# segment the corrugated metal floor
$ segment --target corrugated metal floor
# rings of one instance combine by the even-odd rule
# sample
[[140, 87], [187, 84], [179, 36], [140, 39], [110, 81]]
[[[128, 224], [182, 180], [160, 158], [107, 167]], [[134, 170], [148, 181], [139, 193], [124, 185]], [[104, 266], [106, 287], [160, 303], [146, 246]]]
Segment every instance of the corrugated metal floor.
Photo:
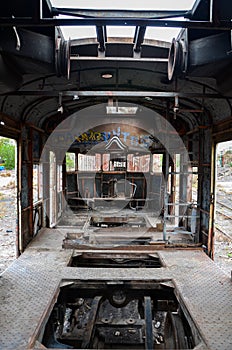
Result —
[[127, 280], [151, 280], [172, 279], [183, 302], [189, 311], [206, 345], [199, 345], [198, 349], [204, 349], [227, 350], [232, 349], [232, 282], [201, 250], [159, 250], [158, 254], [166, 266], [158, 269], [142, 268], [114, 268], [98, 268], [83, 268], [67, 267], [73, 251], [61, 249], [66, 230], [60, 229], [44, 229], [22, 255], [4, 273], [0, 279], [0, 349], [4, 350], [17, 349], [23, 350], [28, 349], [44, 349], [38, 342], [34, 343], [35, 336], [50, 304], [56, 295], [61, 279], [100, 280], [104, 279]]

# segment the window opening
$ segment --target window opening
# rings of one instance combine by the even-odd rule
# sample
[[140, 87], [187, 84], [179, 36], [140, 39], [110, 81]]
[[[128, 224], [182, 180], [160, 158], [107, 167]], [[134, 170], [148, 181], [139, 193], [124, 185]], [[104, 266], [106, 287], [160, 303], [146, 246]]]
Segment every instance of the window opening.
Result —
[[56, 161], [56, 157], [54, 152], [50, 151], [50, 219], [50, 227], [54, 227], [56, 225], [57, 217], [57, 174]]
[[33, 203], [35, 203], [39, 201], [43, 198], [43, 168], [42, 164], [33, 164]]
[[98, 171], [102, 168], [101, 167], [99, 160], [99, 155], [90, 155], [78, 154], [78, 170], [81, 171], [90, 171], [95, 172], [93, 171]]
[[76, 155], [75, 153], [67, 152], [66, 155], [66, 171], [68, 172], [75, 171], [76, 169]]

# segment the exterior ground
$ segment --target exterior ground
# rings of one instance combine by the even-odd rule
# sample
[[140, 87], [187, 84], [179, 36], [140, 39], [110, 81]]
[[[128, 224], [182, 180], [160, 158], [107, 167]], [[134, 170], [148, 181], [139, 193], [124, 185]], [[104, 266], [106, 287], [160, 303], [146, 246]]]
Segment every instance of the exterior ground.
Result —
[[13, 262], [16, 257], [16, 239], [17, 229], [16, 231], [17, 223], [17, 215], [16, 196], [15, 175], [15, 171], [1, 171], [0, 174], [0, 274]]

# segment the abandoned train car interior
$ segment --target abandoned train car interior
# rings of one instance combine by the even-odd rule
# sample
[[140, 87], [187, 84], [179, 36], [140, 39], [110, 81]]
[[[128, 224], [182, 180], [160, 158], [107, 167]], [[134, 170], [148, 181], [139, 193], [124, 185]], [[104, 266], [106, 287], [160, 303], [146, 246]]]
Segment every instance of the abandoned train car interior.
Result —
[[[47, 349], [203, 349], [232, 350], [232, 281], [214, 262], [215, 169], [215, 148], [219, 142], [231, 140], [232, 122], [232, 3], [227, 0], [203, 0], [171, 2], [165, 7], [158, 1], [143, 2], [137, 9], [126, 3], [120, 5], [114, 0], [109, 8], [95, 6], [92, 1], [18, 0], [0, 1], [0, 136], [12, 138], [17, 141], [17, 259], [0, 275], [0, 348], [4, 350]], [[168, 39], [160, 39], [158, 33], [169, 35]]]

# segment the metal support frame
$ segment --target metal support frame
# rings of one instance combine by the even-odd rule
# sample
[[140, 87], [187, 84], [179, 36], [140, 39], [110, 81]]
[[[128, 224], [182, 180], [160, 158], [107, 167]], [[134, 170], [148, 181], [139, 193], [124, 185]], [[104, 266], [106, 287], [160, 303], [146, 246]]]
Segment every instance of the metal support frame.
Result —
[[83, 19], [77, 18], [73, 19], [61, 18], [45, 18], [41, 19], [37, 22], [32, 18], [6, 18], [0, 17], [0, 27], [11, 27], [15, 26], [20, 27], [41, 27], [64, 26], [108, 26], [106, 25], [115, 26], [141, 26], [172, 28], [192, 28], [199, 29], [226, 30], [232, 30], [232, 21], [224, 20], [219, 21], [221, 22], [216, 23], [209, 21], [197, 21], [193, 20], [189, 21], [181, 20], [172, 20], [152, 19], [130, 18], [115, 18], [111, 19], [107, 18], [93, 18]]
[[107, 40], [106, 27], [104, 26], [96, 26], [97, 39], [99, 44], [99, 48], [97, 49], [101, 52], [105, 52], [105, 44]]
[[[103, 10], [93, 9], [67, 8], [52, 7], [48, 0], [35, 0], [34, 9], [31, 16], [25, 17], [19, 17], [13, 18], [2, 15], [0, 19], [0, 26], [34, 27], [35, 25], [38, 27], [43, 26], [82, 26], [91, 25], [101, 27], [108, 25], [144, 27], [148, 26], [169, 28], [172, 27], [207, 29], [207, 28], [219, 30], [228, 30], [232, 29], [232, 24], [231, 20], [222, 20], [218, 18], [216, 8], [219, 1], [217, 0], [210, 0], [208, 20], [194, 20], [194, 14], [201, 0], [197, 1], [190, 10], [134, 10], [102, 9]], [[43, 9], [49, 7], [49, 17], [43, 15]], [[59, 15], [71, 16], [71, 18], [59, 18]], [[176, 20], [173, 18], [184, 18], [187, 20]]]
[[210, 15], [209, 13], [210, 19], [209, 17], [210, 22], [213, 22], [214, 16], [214, 0], [210, 0]]
[[144, 38], [146, 30], [146, 26], [141, 26], [143, 27], [136, 27], [136, 29], [134, 37], [134, 52], [138, 53], [141, 52], [141, 46], [144, 40]]
[[210, 17], [210, 22], [215, 23], [219, 22], [220, 20], [218, 16], [220, 12], [219, 11], [219, 5], [220, 7], [219, 2], [220, 4], [219, 0], [210, 0], [210, 15], [209, 13]]
[[82, 56], [70, 56], [70, 60], [73, 61], [104, 61], [123, 62], [138, 62], [145, 63], [143, 62], [157, 63], [155, 62], [164, 63], [168, 63], [168, 59], [164, 58], [144, 58], [144, 56], [141, 60], [140, 56], [128, 57], [104, 57]]
[[164, 179], [165, 177], [164, 184], [164, 209], [163, 226], [163, 239], [164, 243], [166, 241], [167, 227], [168, 209], [168, 179], [169, 161], [169, 157], [170, 157], [168, 152], [166, 150], [165, 157], [165, 172]]
[[34, 3], [34, 18], [36, 21], [36, 22], [40, 21], [43, 17], [43, 13], [42, 9], [43, 11], [42, 7], [43, 5], [41, 0], [35, 0]]
[[95, 296], [92, 303], [91, 308], [90, 315], [90, 319], [89, 323], [88, 328], [85, 333], [83, 339], [81, 348], [83, 349], [92, 348], [91, 344], [93, 337], [93, 332], [97, 315], [101, 300], [102, 300], [102, 296]]
[[64, 8], [52, 7], [52, 14], [56, 16], [61, 15], [73, 16], [85, 18], [132, 18], [136, 17], [137, 18], [158, 19], [167, 18], [182, 17], [189, 18], [191, 14], [191, 11], [185, 10], [126, 10], [100, 9], [102, 10], [92, 9], [68, 8]]
[[152, 349], [153, 349], [153, 342], [154, 344], [153, 337], [153, 329], [152, 324], [153, 319], [152, 315], [151, 298], [150, 296], [145, 296], [144, 299], [144, 306], [145, 324], [145, 349], [149, 350]]
[[[168, 91], [162, 92], [164, 91], [111, 91], [107, 90], [103, 91], [91, 91], [87, 90], [85, 91], [63, 91], [62, 94], [63, 97], [77, 97], [75, 96], [82, 97], [106, 97], [110, 98], [117, 97], [139, 97], [144, 98], [142, 97], [163, 98], [171, 98], [175, 99], [176, 95], [180, 98], [201, 98], [208, 99], [206, 98], [213, 99], [226, 99], [223, 95], [215, 93], [195, 93]], [[40, 90], [41, 91], [24, 90], [21, 91], [19, 90], [17, 91], [0, 94], [1, 97], [6, 95], [11, 96], [13, 95], [18, 96], [39, 96], [58, 97], [60, 92], [52, 91], [46, 91]], [[227, 96], [227, 99], [232, 99], [232, 97]]]

